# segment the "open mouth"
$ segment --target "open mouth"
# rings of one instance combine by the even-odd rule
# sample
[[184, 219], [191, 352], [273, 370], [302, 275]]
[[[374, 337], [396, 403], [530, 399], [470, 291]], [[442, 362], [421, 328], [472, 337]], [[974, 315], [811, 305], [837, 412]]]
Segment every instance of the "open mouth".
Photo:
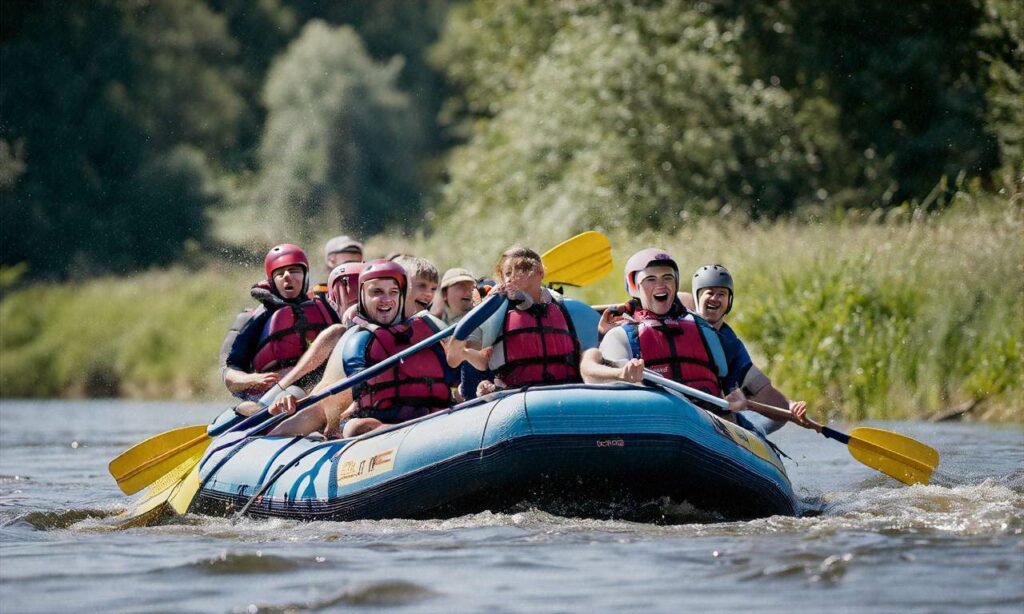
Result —
[[415, 300], [414, 303], [415, 304], [421, 308], [421, 310], [426, 310], [430, 308], [431, 304], [431, 302], [427, 301], [427, 302], [420, 300]]
[[653, 298], [657, 301], [664, 301], [668, 300], [669, 296], [669, 292], [662, 292], [660, 293], [655, 293], [653, 294]]

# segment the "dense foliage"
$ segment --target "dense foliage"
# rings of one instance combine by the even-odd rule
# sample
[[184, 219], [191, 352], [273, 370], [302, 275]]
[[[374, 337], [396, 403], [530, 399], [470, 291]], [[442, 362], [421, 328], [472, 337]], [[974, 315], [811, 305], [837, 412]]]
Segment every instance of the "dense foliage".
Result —
[[268, 115], [260, 149], [262, 175], [253, 199], [263, 201], [263, 209], [277, 214], [269, 220], [271, 224], [302, 229], [298, 237], [309, 238], [317, 227], [342, 227], [343, 221], [359, 231], [376, 231], [416, 209], [416, 160], [421, 148], [421, 139], [408, 96], [398, 90], [395, 83], [402, 64], [398, 59], [383, 67], [372, 63], [357, 33], [349, 27], [333, 29], [317, 19], [306, 26], [300, 36], [274, 64], [269, 73], [264, 94]]
[[753, 218], [798, 212], [816, 214], [830, 209], [891, 207], [910, 200], [946, 203], [958, 177], [990, 178], [998, 168], [1008, 169], [996, 186], [1019, 190], [1024, 161], [1020, 154], [1020, 10], [1005, 2], [813, 3], [796, 0], [771, 4], [739, 2], [600, 2], [576, 0], [538, 5], [523, 0], [503, 3], [472, 2], [455, 7], [434, 56], [466, 94], [454, 120], [469, 140], [453, 157], [444, 201], [448, 212], [482, 225], [505, 209], [526, 209], [528, 219], [557, 220], [572, 230], [595, 224], [641, 228], [674, 227], [697, 213], [739, 211]]
[[[397, 213], [419, 211], [435, 152], [445, 141], [431, 121], [446, 91], [439, 73], [424, 66], [425, 47], [435, 38], [448, 3], [440, 0], [422, 3], [380, 2], [360, 8], [313, 2], [285, 6], [277, 0], [176, 0], [148, 3], [121, 0], [80, 3], [5, 1], [0, 17], [0, 260], [6, 279], [15, 264], [29, 263], [28, 275], [36, 279], [131, 271], [179, 260], [193, 245], [217, 243], [208, 221], [228, 208], [258, 204], [268, 207], [247, 218], [267, 223], [280, 213], [282, 198], [292, 207], [334, 204], [343, 212], [381, 222], [355, 225], [371, 231], [394, 218], [378, 214], [401, 200]], [[314, 127], [286, 121], [307, 111], [320, 118], [334, 117], [325, 139], [334, 155], [347, 150], [349, 157], [309, 162], [304, 147], [292, 148], [285, 160], [279, 151], [268, 152], [285, 131]], [[364, 84], [372, 92], [390, 88], [365, 102], [358, 87], [339, 99], [337, 90], [315, 97], [276, 95], [273, 88], [293, 87], [318, 67], [342, 81]], [[338, 224], [337, 214], [291, 218], [275, 231], [276, 239], [309, 234], [314, 222]], [[335, 26], [302, 27], [318, 17], [352, 25], [370, 40], [367, 59], [359, 33], [309, 40]], [[289, 171], [301, 184], [277, 200], [258, 191]], [[318, 61], [291, 75], [286, 55], [304, 47]], [[333, 174], [323, 169], [345, 165], [354, 155], [360, 158], [357, 169]], [[273, 84], [269, 72], [276, 58], [284, 67]], [[417, 103], [403, 102], [409, 91]], [[343, 203], [359, 204], [348, 212]], [[395, 91], [396, 80], [407, 92]]]
[[86, 3], [5, 1], [0, 33], [0, 267], [38, 278], [129, 271], [179, 260], [196, 246], [230, 243], [255, 249], [284, 238], [313, 242], [343, 230], [368, 234], [390, 225], [408, 233], [424, 215], [440, 231], [457, 211], [459, 223], [494, 224], [520, 235], [526, 219], [568, 227], [672, 228], [698, 215], [739, 212], [753, 218], [896, 206], [908, 200], [943, 205], [966, 178], [977, 177], [994, 189], [1019, 190], [1024, 167], [1024, 8], [1012, 0], [814, 2], [791, 0], [766, 4], [725, 0], [601, 1], [597, 0], [327, 3], [310, 0], [172, 0], [152, 3], [102, 0]]

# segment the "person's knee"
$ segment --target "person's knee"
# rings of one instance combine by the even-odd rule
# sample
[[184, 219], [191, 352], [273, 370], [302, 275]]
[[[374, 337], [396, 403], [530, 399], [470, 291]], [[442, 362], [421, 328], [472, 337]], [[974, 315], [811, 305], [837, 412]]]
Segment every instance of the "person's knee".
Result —
[[382, 427], [383, 423], [376, 419], [372, 418], [354, 418], [346, 423], [343, 430], [343, 437], [348, 438], [358, 436], [376, 429]]

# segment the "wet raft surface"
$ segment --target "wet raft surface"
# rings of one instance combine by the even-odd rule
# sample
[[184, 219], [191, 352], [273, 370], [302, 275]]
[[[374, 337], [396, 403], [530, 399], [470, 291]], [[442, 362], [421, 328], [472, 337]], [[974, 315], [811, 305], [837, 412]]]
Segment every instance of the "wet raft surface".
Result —
[[472, 404], [348, 444], [288, 438], [238, 439], [232, 435], [214, 443], [202, 465], [203, 486], [192, 508], [196, 512], [227, 516], [239, 509], [280, 466], [296, 461], [249, 509], [250, 515], [325, 520], [450, 517], [485, 511], [505, 511], [527, 505], [547, 511], [592, 517], [639, 519], [650, 516], [644, 502], [666, 498], [686, 502], [731, 519], [796, 514], [801, 510], [778, 456], [754, 434], [725, 423], [669, 393], [630, 386], [585, 387], [561, 385], [505, 395], [494, 401]]

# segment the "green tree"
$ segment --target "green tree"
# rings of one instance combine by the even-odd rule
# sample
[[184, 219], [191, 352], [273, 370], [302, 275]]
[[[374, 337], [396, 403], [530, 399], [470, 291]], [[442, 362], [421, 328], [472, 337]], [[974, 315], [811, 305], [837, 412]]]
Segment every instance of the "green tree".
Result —
[[59, 276], [71, 271], [124, 270], [174, 260], [189, 239], [204, 237], [205, 209], [219, 199], [210, 168], [212, 157], [236, 145], [237, 126], [247, 104], [234, 89], [237, 83], [229, 66], [236, 49], [220, 18], [199, 1], [187, 0], [145, 4], [109, 0], [90, 3], [4, 3], [0, 65], [0, 138], [16, 155], [4, 165], [19, 170], [0, 186], [0, 264], [30, 263], [33, 274]]
[[271, 223], [284, 224], [292, 236], [308, 238], [319, 232], [319, 226], [355, 228], [365, 232], [379, 230], [390, 222], [408, 221], [419, 205], [419, 181], [415, 164], [421, 149], [421, 133], [407, 96], [395, 87], [401, 61], [397, 59], [384, 65], [371, 61], [358, 35], [349, 27], [332, 28], [320, 20], [311, 21], [269, 72], [264, 92], [268, 116], [260, 148], [261, 174], [256, 197], [269, 208]]
[[954, 178], [961, 172], [985, 178], [999, 163], [997, 140], [987, 125], [989, 77], [985, 59], [1003, 43], [979, 33], [987, 20], [982, 0], [888, 2], [884, 0], [866, 0], [859, 2], [788, 0], [772, 3], [755, 3], [736, 0], [709, 0], [713, 15], [743, 21], [747, 34], [742, 56], [745, 75], [778, 83], [798, 99], [825, 96], [838, 108], [842, 138], [864, 156], [863, 163], [883, 158], [887, 163], [887, 191], [868, 190], [874, 196], [862, 204], [871, 206], [897, 204], [907, 199], [924, 198], [943, 177]]
[[321, 19], [333, 25], [348, 25], [358, 32], [370, 56], [379, 61], [388, 61], [397, 55], [404, 61], [397, 80], [398, 87], [410, 96], [411, 111], [417, 114], [419, 123], [423, 126], [425, 148], [430, 155], [436, 153], [450, 145], [446, 134], [435, 121], [442, 104], [449, 93], [443, 71], [437, 69], [428, 62], [427, 50], [438, 38], [445, 22], [451, 0], [422, 0], [415, 2], [404, 0], [375, 0], [371, 2], [342, 2], [326, 3], [315, 0], [297, 0], [291, 4], [301, 20]]
[[[490, 121], [481, 122], [471, 141], [453, 157], [450, 183], [445, 194], [446, 205], [463, 220], [510, 225], [525, 232], [530, 226], [561, 228], [563, 232], [589, 227], [672, 228], [692, 216], [723, 210], [738, 210], [754, 215], [775, 215], [798, 203], [813, 203], [826, 196], [828, 183], [844, 172], [846, 150], [837, 133], [835, 109], [820, 99], [811, 113], [797, 109], [787, 91], [756, 80], [742, 80], [736, 50], [741, 31], [692, 10], [684, 2], [667, 2], [655, 9], [624, 4], [592, 14], [576, 16], [555, 34], [546, 51], [532, 62], [534, 68], [501, 100], [499, 113]], [[516, 212], [490, 222], [503, 210]]]
[[1000, 171], [1000, 183], [1019, 193], [1024, 190], [1024, 5], [1013, 0], [987, 0], [986, 5], [987, 20], [978, 33], [988, 43], [982, 57], [988, 62], [988, 74], [991, 83], [988, 92], [988, 128], [998, 142], [1002, 165]]

